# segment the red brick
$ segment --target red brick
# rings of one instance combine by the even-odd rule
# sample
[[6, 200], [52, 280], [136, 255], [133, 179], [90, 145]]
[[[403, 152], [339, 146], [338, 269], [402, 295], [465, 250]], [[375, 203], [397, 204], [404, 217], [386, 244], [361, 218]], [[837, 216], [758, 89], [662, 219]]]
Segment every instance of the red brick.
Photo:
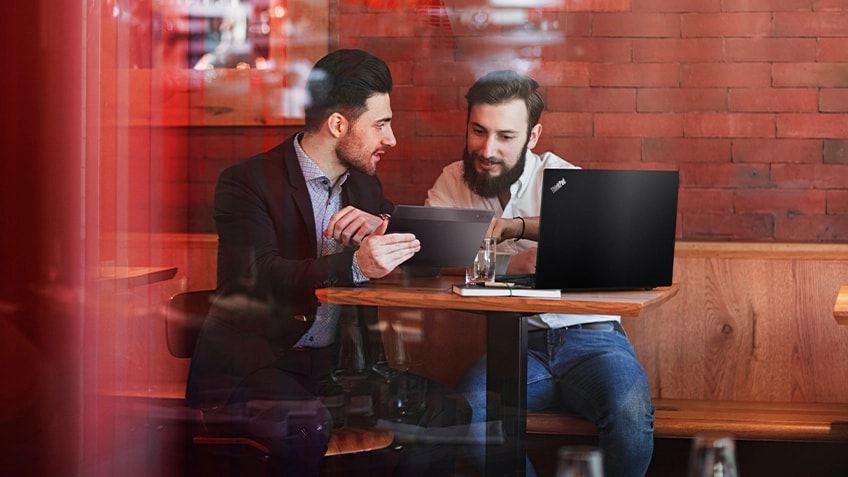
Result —
[[766, 63], [693, 63], [681, 65], [681, 85], [685, 87], [767, 87], [771, 85], [771, 66]]
[[592, 114], [588, 113], [572, 112], [547, 112], [542, 116], [543, 129], [543, 133], [550, 137], [567, 136], [579, 136], [588, 137], [592, 136], [593, 131]]
[[772, 185], [776, 187], [785, 188], [830, 189], [848, 189], [848, 165], [790, 164], [771, 164]]
[[822, 153], [822, 141], [818, 139], [734, 139], [732, 147], [733, 162], [742, 163], [748, 162], [765, 163], [817, 163], [821, 161]]
[[[514, 67], [516, 60], [522, 60], [530, 62], [540, 61], [543, 50], [542, 46], [546, 44], [532, 35], [509, 36], [501, 35], [490, 35], [488, 36], [474, 36], [456, 37], [455, 58], [459, 61], [471, 63], [487, 71], [495, 68]], [[563, 40], [558, 39], [550, 44], [554, 45]]]
[[592, 30], [594, 36], [601, 37], [680, 37], [680, 16], [675, 14], [653, 13], [602, 13], [593, 15]]
[[734, 192], [727, 189], [696, 189], [687, 188], [679, 190], [678, 197], [678, 212], [682, 213], [689, 212], [720, 213], [732, 213]]
[[586, 63], [568, 62], [541, 62], [527, 73], [531, 76], [542, 86], [552, 85], [555, 86], [588, 86], [590, 80], [589, 65]]
[[412, 111], [451, 111], [464, 110], [466, 102], [463, 96], [468, 89], [451, 86], [440, 87], [436, 86], [426, 87], [408, 86], [395, 86], [391, 95], [391, 107], [395, 114]]
[[773, 212], [781, 214], [785, 213], [800, 214], [821, 214], [825, 212], [826, 202], [826, 196], [825, 191], [819, 190], [793, 189], [753, 189], [749, 190], [736, 190], [734, 203], [736, 213], [764, 213]]
[[848, 38], [820, 38], [818, 41], [819, 49], [817, 57], [817, 62], [844, 62], [848, 61]]
[[[406, 181], [411, 175], [412, 166], [412, 161], [402, 156], [401, 155], [400, 160], [387, 161], [381, 161], [378, 165], [378, 176], [383, 183], [390, 183], [392, 184]], [[389, 153], [395, 155], [396, 149]]]
[[727, 111], [727, 91], [722, 88], [639, 88], [636, 103], [638, 112], [666, 112], [719, 111]]
[[576, 37], [587, 37], [591, 35], [592, 19], [593, 13], [569, 12], [557, 12], [556, 20], [565, 33], [567, 38]]
[[848, 139], [826, 139], [824, 142], [824, 151], [822, 161], [825, 164], [841, 164], [848, 165]]
[[776, 118], [777, 132], [777, 137], [810, 138], [827, 138], [844, 137], [848, 136], [848, 115], [831, 113], [829, 114], [787, 114], [779, 113]]
[[774, 13], [774, 27], [773, 36], [780, 37], [844, 37], [848, 28], [848, 16], [843, 13], [811, 13], [794, 12], [790, 13]]
[[693, 188], [730, 188], [734, 189], [757, 188], [769, 186], [769, 164], [722, 164], [700, 163], [680, 163], [680, 181], [681, 187]]
[[356, 16], [358, 21], [344, 22], [338, 22], [337, 25], [339, 36], [358, 38], [367, 37], [396, 37], [400, 38], [417, 36], [413, 14], [403, 11], [388, 11], [390, 12], [368, 13], [361, 13]]
[[457, 160], [462, 157], [462, 152], [465, 142], [465, 128], [463, 126], [457, 130], [457, 135], [433, 136], [427, 136], [415, 137], [409, 140], [398, 140], [397, 146], [388, 152], [383, 163], [389, 163], [399, 161], [446, 161], [450, 159]]
[[775, 219], [774, 239], [780, 241], [811, 242], [823, 242], [844, 241], [844, 237], [848, 236], [848, 215], [807, 215], [795, 216], [777, 215]]
[[421, 63], [415, 63], [413, 68], [413, 81], [416, 86], [457, 86], [461, 88], [469, 88], [477, 78], [471, 68], [470, 64], [459, 62], [423, 62]]
[[733, 88], [729, 90], [728, 99], [729, 110], [733, 112], [816, 112], [818, 108], [818, 91], [811, 88]]
[[710, 163], [731, 163], [731, 141], [727, 139], [703, 139], [681, 138], [645, 138], [642, 142], [642, 156], [644, 161], [682, 163], [687, 162]]
[[845, 0], [813, 0], [813, 11], [827, 11], [844, 12], [846, 8], [846, 4]]
[[632, 53], [632, 40], [627, 38], [605, 38], [573, 37], [569, 36], [559, 44], [543, 46], [543, 57], [556, 61], [604, 62], [619, 63], [630, 62]]
[[[594, 161], [607, 161], [631, 163], [641, 161], [640, 138], [623, 138], [555, 137], [553, 141], [553, 151], [570, 162], [581, 165], [590, 163]], [[543, 138], [547, 130], [543, 129]]]
[[[454, 61], [454, 44], [453, 37], [419, 37], [406, 38], [390, 37], [392, 38], [376, 37], [367, 38], [361, 47], [379, 57], [391, 65], [395, 63], [399, 65], [408, 64], [416, 61], [429, 62]], [[415, 51], [417, 55], [410, 55], [410, 51]]]
[[633, 60], [638, 63], [645, 62], [665, 62], [669, 63], [678, 62], [692, 63], [697, 62], [718, 62], [722, 60], [724, 48], [722, 40], [718, 38], [699, 38], [681, 39], [677, 38], [645, 39], [632, 39], [633, 49]]
[[550, 87], [547, 93], [547, 109], [551, 111], [602, 112], [636, 112], [636, 91], [631, 88], [562, 88]]
[[745, 215], [714, 213], [683, 213], [682, 218], [682, 234], [685, 238], [700, 240], [732, 240], [745, 241], [768, 240], [773, 237], [774, 219], [771, 214], [755, 214]]
[[442, 169], [447, 165], [456, 160], [455, 156], [449, 156], [448, 158], [440, 161], [429, 161], [413, 160], [409, 161], [411, 165], [412, 172], [410, 177], [413, 184], [422, 184], [429, 188], [435, 181], [441, 173]]
[[772, 28], [772, 15], [768, 13], [697, 13], [681, 16], [681, 33], [683, 38], [692, 37], [758, 37], [770, 35]]
[[830, 190], [826, 192], [827, 196], [827, 203], [826, 214], [848, 214], [848, 190]]
[[682, 136], [683, 130], [682, 119], [680, 115], [664, 114], [637, 114], [601, 113], [594, 116], [594, 131], [595, 137], [678, 137]]
[[415, 128], [415, 136], [440, 136], [445, 135], [450, 136], [465, 135], [467, 113], [463, 111], [450, 112], [434, 111], [416, 113]]
[[819, 106], [821, 112], [848, 112], [848, 89], [840, 88], [822, 88], [820, 92]]
[[848, 87], [848, 63], [778, 63], [773, 65], [774, 86], [779, 87]]
[[746, 114], [742, 113], [730, 114], [702, 113], [704, 114], [685, 114], [684, 131], [686, 137], [774, 137], [775, 131], [774, 116], [770, 114]]
[[809, 12], [811, 9], [810, 0], [722, 0], [722, 10], [730, 12], [765, 12], [788, 11], [805, 11]]
[[632, 0], [632, 12], [653, 12], [664, 13], [677, 12], [683, 13], [698, 12], [716, 12], [721, 11], [721, 0]]
[[594, 169], [599, 169], [620, 170], [624, 169], [629, 170], [667, 170], [674, 171], [678, 169], [677, 165], [669, 163], [663, 163], [649, 162], [615, 161], [603, 158], [599, 158], [598, 160], [591, 161], [584, 165], [585, 168]]
[[659, 87], [674, 87], [680, 84], [680, 71], [676, 63], [644, 63], [640, 64], [589, 64], [591, 86], [612, 86]]
[[733, 62], [753, 62], [757, 61], [778, 62], [804, 62], [815, 61], [817, 54], [817, 44], [815, 38], [724, 38], [726, 60]]
[[631, 8], [631, 0], [583, 0], [579, 1], [575, 1], [563, 2], [566, 11], [579, 11], [600, 12], [623, 11], [629, 11]]

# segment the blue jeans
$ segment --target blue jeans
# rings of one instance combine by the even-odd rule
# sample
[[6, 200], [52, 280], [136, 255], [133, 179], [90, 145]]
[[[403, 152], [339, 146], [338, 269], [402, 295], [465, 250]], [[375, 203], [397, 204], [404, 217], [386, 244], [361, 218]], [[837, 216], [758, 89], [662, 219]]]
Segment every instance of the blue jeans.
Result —
[[[596, 324], [593, 329], [567, 328], [530, 332], [528, 340], [527, 401], [528, 412], [550, 409], [561, 410], [579, 415], [595, 423], [599, 432], [599, 445], [603, 454], [604, 476], [645, 476], [652, 457], [654, 412], [648, 379], [620, 325]], [[485, 421], [486, 359], [485, 355], [466, 372], [458, 386], [465, 395], [472, 409], [472, 422]], [[471, 458], [482, 467], [484, 441], [481, 435], [479, 446], [475, 445]], [[528, 461], [527, 475], [536, 475]]]

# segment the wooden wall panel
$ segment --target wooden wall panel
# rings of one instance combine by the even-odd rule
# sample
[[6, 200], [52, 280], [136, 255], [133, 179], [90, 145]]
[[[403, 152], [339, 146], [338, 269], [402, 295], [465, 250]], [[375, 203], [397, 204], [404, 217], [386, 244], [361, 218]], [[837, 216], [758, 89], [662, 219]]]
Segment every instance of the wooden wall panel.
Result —
[[[832, 308], [839, 285], [848, 281], [848, 253], [841, 259], [804, 254], [792, 259], [783, 254], [774, 259], [762, 254], [758, 258], [722, 257], [717, 250], [715, 257], [690, 256], [678, 250], [675, 266], [675, 280], [682, 287], [677, 296], [653, 313], [624, 321], [632, 342], [651, 379], [653, 393], [656, 397], [731, 400], [829, 402], [848, 402], [848, 380], [846, 374], [848, 359], [848, 327], [840, 327], [832, 317]], [[752, 254], [761, 254], [770, 244], [748, 245]]]

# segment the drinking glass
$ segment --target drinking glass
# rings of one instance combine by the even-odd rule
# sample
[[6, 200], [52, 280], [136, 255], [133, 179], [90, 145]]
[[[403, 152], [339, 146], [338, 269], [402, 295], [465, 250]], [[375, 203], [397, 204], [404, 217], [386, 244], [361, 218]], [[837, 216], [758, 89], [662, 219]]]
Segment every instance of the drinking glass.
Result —
[[602, 477], [603, 473], [602, 456], [600, 449], [595, 447], [587, 446], [565, 446], [558, 449], [557, 462], [556, 477]]
[[387, 393], [383, 395], [383, 404], [387, 417], [392, 420], [400, 422], [408, 422], [416, 417], [425, 406], [426, 382], [407, 373], [413, 363], [407, 340], [412, 335], [401, 318], [395, 317], [386, 322], [380, 323], [386, 327], [383, 336], [383, 347], [378, 351], [376, 362], [371, 366], [373, 370], [385, 379]]
[[687, 477], [738, 477], [735, 453], [735, 440], [729, 435], [696, 435], [691, 449]]
[[379, 348], [378, 353], [372, 368], [377, 373], [385, 379], [389, 385], [397, 377], [408, 371], [410, 363], [409, 353], [406, 346], [402, 320], [398, 319], [392, 319], [386, 324], [386, 328], [382, 342], [383, 346]]
[[474, 284], [488, 282], [493, 282], [495, 279], [496, 265], [496, 242], [494, 238], [486, 237], [483, 240], [472, 265], [466, 268], [466, 284]]
[[337, 428], [347, 427], [352, 394], [353, 390], [367, 379], [368, 373], [364, 349], [363, 337], [355, 315], [343, 315], [340, 319], [339, 327], [340, 335], [338, 362], [336, 369], [332, 374], [332, 379], [339, 384], [343, 391], [344, 401], [342, 412], [342, 422]]

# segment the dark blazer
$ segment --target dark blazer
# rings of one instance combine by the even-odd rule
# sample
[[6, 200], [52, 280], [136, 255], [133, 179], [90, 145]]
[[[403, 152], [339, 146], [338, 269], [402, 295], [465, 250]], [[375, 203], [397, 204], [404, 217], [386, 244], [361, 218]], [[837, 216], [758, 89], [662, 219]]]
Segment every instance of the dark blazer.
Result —
[[[318, 303], [313, 290], [328, 286], [353, 286], [352, 268], [353, 248], [346, 248], [343, 252], [318, 258], [313, 210], [308, 191], [294, 148], [292, 135], [283, 143], [266, 152], [226, 168], [220, 175], [216, 186], [214, 216], [219, 237], [217, 275], [217, 297], [199, 339], [192, 362], [187, 392], [188, 404], [199, 405], [221, 399], [249, 373], [282, 357], [312, 324]], [[383, 194], [382, 185], [376, 177], [352, 170], [343, 187], [343, 203], [373, 214], [392, 213], [393, 205]], [[377, 318], [372, 309], [368, 321]]]

